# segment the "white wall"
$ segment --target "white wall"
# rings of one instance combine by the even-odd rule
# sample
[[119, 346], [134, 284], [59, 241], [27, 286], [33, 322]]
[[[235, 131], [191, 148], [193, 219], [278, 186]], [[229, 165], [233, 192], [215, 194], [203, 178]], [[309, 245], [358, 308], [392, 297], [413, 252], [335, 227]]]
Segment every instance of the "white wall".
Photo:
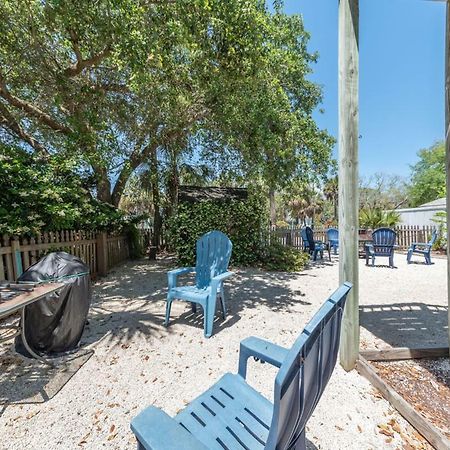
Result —
[[395, 210], [400, 214], [401, 221], [400, 224], [403, 225], [413, 225], [424, 226], [431, 225], [435, 226], [436, 224], [432, 220], [437, 212], [441, 211], [445, 211], [446, 209], [442, 207], [420, 207], [416, 208], [408, 208]]

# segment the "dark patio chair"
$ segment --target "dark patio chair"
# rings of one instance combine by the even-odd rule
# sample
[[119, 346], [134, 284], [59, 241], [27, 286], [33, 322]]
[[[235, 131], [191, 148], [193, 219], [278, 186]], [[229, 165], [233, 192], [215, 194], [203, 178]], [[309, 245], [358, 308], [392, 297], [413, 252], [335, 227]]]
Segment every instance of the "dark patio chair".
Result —
[[437, 230], [433, 230], [433, 232], [430, 241], [427, 243], [412, 243], [408, 250], [407, 257], [407, 261], [410, 265], [412, 255], [415, 254], [423, 255], [425, 257], [425, 261], [427, 265], [432, 264], [431, 259], [431, 253], [432, 247], [436, 241], [438, 235]]
[[372, 232], [372, 243], [367, 243], [365, 247], [366, 255], [366, 265], [370, 264], [369, 263], [369, 257], [371, 259], [373, 267], [375, 262], [375, 257], [389, 257], [389, 266], [394, 268], [394, 252], [396, 239], [396, 235], [395, 231], [389, 228], [379, 228]]
[[327, 230], [327, 234], [328, 244], [330, 248], [333, 248], [333, 252], [335, 256], [337, 254], [337, 250], [339, 247], [339, 233], [338, 229], [334, 228], [330, 228]]
[[[317, 255], [320, 254], [320, 258], [323, 259], [323, 255], [324, 251], [328, 251], [329, 260], [331, 261], [330, 247], [329, 247], [328, 243], [325, 243], [319, 240], [314, 240], [314, 235], [313, 231], [310, 227], [306, 227], [301, 230], [306, 238], [306, 242], [308, 243], [306, 251], [311, 255], [314, 261], [318, 260], [317, 259]], [[305, 238], [304, 241], [305, 243]]]

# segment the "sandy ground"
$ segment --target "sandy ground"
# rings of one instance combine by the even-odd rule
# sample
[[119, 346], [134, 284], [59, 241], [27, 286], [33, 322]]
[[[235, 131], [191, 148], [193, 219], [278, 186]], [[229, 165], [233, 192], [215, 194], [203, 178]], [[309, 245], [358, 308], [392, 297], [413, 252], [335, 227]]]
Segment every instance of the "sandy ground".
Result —
[[[81, 449], [122, 449], [135, 448], [135, 441], [129, 427], [131, 418], [148, 405], [157, 405], [172, 416], [226, 372], [237, 372], [239, 341], [250, 335], [256, 335], [289, 347], [308, 320], [327, 297], [338, 285], [338, 264], [335, 258], [332, 263], [318, 263], [300, 274], [269, 273], [253, 269], [236, 270], [236, 274], [226, 285], [228, 316], [225, 321], [217, 318], [213, 337], [204, 340], [201, 313], [193, 315], [185, 303], [175, 302], [172, 308], [172, 322], [167, 330], [162, 325], [165, 305], [167, 261], [152, 262], [146, 261], [130, 262], [117, 268], [106, 278], [96, 283], [89, 324], [83, 339], [83, 346], [94, 349], [95, 353], [53, 398], [44, 403], [0, 406], [0, 448], [24, 450]], [[411, 345], [446, 345], [446, 260], [436, 258], [433, 266], [414, 264], [407, 266], [405, 255], [396, 255], [397, 269], [367, 267], [360, 261], [361, 336], [363, 348]], [[380, 433], [380, 427], [394, 419], [406, 435], [412, 436], [412, 429], [386, 402], [377, 395], [369, 383], [354, 371], [347, 373], [338, 365], [306, 429], [310, 449], [343, 449], [420, 448], [420, 441], [408, 448], [398, 432], [391, 438]], [[249, 370], [249, 382], [271, 399], [275, 369], [252, 361]], [[9, 345], [0, 350], [0, 361], [15, 357]]]

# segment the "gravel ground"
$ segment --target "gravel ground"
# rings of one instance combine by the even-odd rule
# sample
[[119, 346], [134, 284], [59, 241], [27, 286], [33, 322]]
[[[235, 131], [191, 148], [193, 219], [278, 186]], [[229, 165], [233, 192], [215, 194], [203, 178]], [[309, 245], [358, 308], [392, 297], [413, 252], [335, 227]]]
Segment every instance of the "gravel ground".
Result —
[[[82, 344], [94, 350], [94, 354], [53, 398], [43, 403], [0, 406], [0, 448], [24, 450], [81, 449], [135, 449], [135, 440], [129, 428], [131, 418], [148, 405], [157, 405], [172, 416], [225, 372], [237, 372], [239, 341], [250, 335], [256, 335], [289, 347], [308, 320], [327, 297], [338, 285], [338, 262], [334, 258], [332, 263], [318, 263], [302, 273], [290, 274], [264, 272], [256, 269], [236, 270], [236, 275], [227, 282], [227, 301], [229, 313], [225, 321], [217, 319], [212, 337], [204, 340], [201, 315], [192, 315], [185, 303], [175, 302], [172, 307], [172, 320], [169, 329], [162, 327], [166, 289], [166, 270], [171, 264], [170, 260], [154, 262], [144, 261], [130, 262], [115, 269], [105, 278], [95, 283], [93, 304]], [[367, 267], [360, 261], [361, 340], [363, 348], [414, 345], [446, 345], [446, 260], [437, 258], [432, 266], [417, 264], [407, 266], [405, 255], [396, 255], [397, 269]], [[307, 427], [309, 449], [377, 449], [426, 448], [407, 423], [376, 393], [368, 382], [354, 371], [347, 373], [338, 365]], [[249, 369], [249, 382], [271, 399], [275, 369], [252, 362]], [[15, 357], [9, 343], [0, 350], [0, 363], [9, 364]], [[389, 422], [395, 421], [400, 431], [391, 436], [382, 435], [383, 427]], [[36, 390], [44, 389], [37, 376], [26, 380], [28, 387], [36, 383]]]

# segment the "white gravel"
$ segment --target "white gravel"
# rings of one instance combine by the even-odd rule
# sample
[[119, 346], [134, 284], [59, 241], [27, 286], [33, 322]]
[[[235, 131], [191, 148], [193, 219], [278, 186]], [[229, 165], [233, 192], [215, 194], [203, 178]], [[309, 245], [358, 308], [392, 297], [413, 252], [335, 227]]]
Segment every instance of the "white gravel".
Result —
[[[200, 314], [193, 317], [185, 303], [175, 302], [172, 308], [172, 321], [168, 330], [162, 326], [165, 304], [167, 262], [152, 263], [143, 260], [128, 263], [115, 269], [108, 277], [96, 283], [89, 325], [84, 335], [84, 344], [94, 349], [95, 353], [54, 398], [44, 403], [0, 406], [0, 448], [24, 450], [83, 449], [135, 449], [135, 441], [129, 427], [131, 418], [148, 405], [156, 405], [173, 415], [227, 371], [236, 372], [240, 340], [250, 335], [256, 335], [289, 347], [308, 320], [327, 297], [338, 285], [338, 262], [318, 264], [299, 274], [269, 273], [253, 269], [236, 270], [236, 274], [228, 283], [228, 317], [226, 321], [216, 320], [213, 337], [204, 340]], [[406, 264], [404, 255], [396, 255], [397, 269], [366, 267], [361, 259], [360, 271], [361, 322], [362, 347], [410, 345], [446, 345], [446, 260], [437, 258], [432, 266]], [[385, 424], [394, 417], [406, 435], [411, 436], [411, 428], [384, 400], [375, 395], [372, 386], [355, 371], [347, 373], [338, 365], [325, 392], [308, 425], [307, 436], [312, 449], [363, 449], [402, 448], [402, 438], [398, 432], [391, 438], [379, 433], [378, 425]], [[249, 370], [249, 382], [270, 399], [275, 370], [267, 365], [251, 363]], [[1, 349], [0, 360], [11, 353]]]

